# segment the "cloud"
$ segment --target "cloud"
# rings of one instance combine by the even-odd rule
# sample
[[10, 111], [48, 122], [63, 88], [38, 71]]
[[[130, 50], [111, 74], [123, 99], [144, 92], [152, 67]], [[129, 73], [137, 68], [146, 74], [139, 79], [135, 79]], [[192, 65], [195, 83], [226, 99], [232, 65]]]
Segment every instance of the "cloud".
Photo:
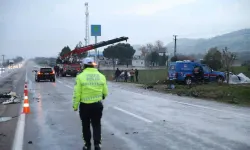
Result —
[[115, 14], [126, 15], [133, 15], [146, 16], [150, 16], [160, 12], [166, 10], [170, 9], [179, 5], [191, 3], [195, 2], [197, 0], [159, 0], [157, 1], [155, 0], [149, 3], [141, 3], [133, 7], [127, 8], [121, 11], [119, 11]]

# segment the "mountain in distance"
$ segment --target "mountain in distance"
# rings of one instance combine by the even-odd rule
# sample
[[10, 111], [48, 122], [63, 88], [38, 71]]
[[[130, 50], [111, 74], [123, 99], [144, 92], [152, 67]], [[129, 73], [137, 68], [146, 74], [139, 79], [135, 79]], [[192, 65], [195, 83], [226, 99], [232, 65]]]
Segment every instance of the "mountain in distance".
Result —
[[[187, 54], [196, 53], [205, 53], [212, 47], [217, 47], [221, 50], [226, 47], [228, 47], [229, 51], [235, 52], [239, 52], [250, 51], [250, 29], [243, 29], [241, 30], [240, 30], [221, 35], [213, 37], [214, 38], [204, 39], [205, 38], [197, 39], [193, 39], [183, 38], [177, 39], [177, 53]], [[174, 49], [174, 42], [170, 42], [172, 43], [167, 44], [168, 51], [171, 53]]]

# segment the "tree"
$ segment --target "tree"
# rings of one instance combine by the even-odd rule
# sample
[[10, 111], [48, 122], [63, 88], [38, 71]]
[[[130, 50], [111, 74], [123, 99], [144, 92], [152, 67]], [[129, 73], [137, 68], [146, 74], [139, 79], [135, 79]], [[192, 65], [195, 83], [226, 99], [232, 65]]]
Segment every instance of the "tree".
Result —
[[[88, 53], [87, 52], [83, 52], [83, 53], [77, 55], [78, 58], [81, 59], [87, 57]], [[83, 45], [81, 41], [78, 41], [80, 42], [76, 45], [75, 49], [77, 49], [83, 47]]]
[[125, 60], [129, 59], [132, 59], [133, 55], [134, 55], [135, 51], [131, 45], [126, 43], [117, 43], [119, 44], [115, 45], [115, 49], [116, 49], [118, 55], [117, 56], [118, 59], [127, 59]]
[[159, 40], [157, 42], [156, 40], [154, 47], [154, 51], [157, 51], [159, 53], [166, 53], [167, 51], [167, 47], [165, 47], [163, 42]]
[[61, 57], [57, 57], [56, 62], [56, 64], [62, 64], [63, 63], [61, 59], [59, 58]]
[[196, 59], [191, 56], [184, 55], [180, 54], [176, 54], [178, 55], [172, 57], [171, 60], [171, 62], [179, 61], [188, 60], [194, 61]]
[[168, 59], [168, 55], [167, 57], [165, 53], [163, 53], [163, 56], [160, 56], [159, 65], [160, 66], [166, 66], [166, 63]]
[[21, 56], [17, 56], [14, 60], [15, 63], [18, 63], [24, 60], [23, 59]]
[[208, 52], [204, 57], [203, 59], [205, 64], [206, 64], [212, 68], [213, 69], [218, 70], [222, 68], [222, 56], [221, 52], [216, 48], [218, 47], [212, 47], [214, 48], [210, 48]]
[[225, 67], [226, 72], [227, 84], [229, 84], [229, 73], [231, 70], [232, 65], [235, 59], [236, 59], [236, 55], [234, 53], [230, 52], [229, 52], [227, 47], [226, 46], [224, 50], [223, 48], [222, 59], [224, 69]]
[[172, 56], [174, 57], [171, 57], [170, 61], [173, 62], [174, 62], [178, 61], [178, 57], [176, 56]]
[[149, 53], [150, 53], [154, 51], [154, 45], [150, 43], [149, 42], [146, 46], [148, 54]]
[[126, 43], [127, 44], [123, 43], [119, 43], [113, 46], [110, 46], [104, 49], [103, 53], [104, 57], [112, 59], [113, 63], [113, 67], [115, 68], [115, 67], [114, 59], [125, 60], [128, 64], [128, 60], [131, 60], [135, 52], [135, 51], [131, 45]]
[[146, 57], [147, 53], [148, 53], [147, 48], [146, 46], [142, 46], [142, 48], [141, 46], [139, 50], [141, 51], [141, 56]]
[[69, 46], [65, 46], [61, 51], [59, 54], [59, 56], [63, 56], [68, 53], [71, 52], [71, 48], [70, 50]]
[[160, 57], [158, 52], [154, 51], [150, 53], [146, 56], [146, 60], [150, 62], [152, 66], [154, 66], [159, 63], [159, 59]]
[[108, 46], [108, 47], [104, 49], [103, 53], [104, 57], [112, 59], [113, 67], [114, 70], [115, 68], [115, 60], [114, 62], [115, 58], [118, 58], [118, 54], [116, 53], [115, 48], [114, 46]]

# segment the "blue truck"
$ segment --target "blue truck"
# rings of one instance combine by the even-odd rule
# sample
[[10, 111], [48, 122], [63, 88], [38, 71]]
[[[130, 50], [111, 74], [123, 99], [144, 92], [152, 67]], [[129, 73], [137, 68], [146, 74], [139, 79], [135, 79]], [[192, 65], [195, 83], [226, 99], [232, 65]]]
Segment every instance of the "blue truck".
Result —
[[225, 81], [226, 77], [226, 76], [224, 72], [215, 71], [206, 65], [205, 64], [201, 64], [197, 62], [187, 61], [178, 61], [170, 63], [168, 70], [168, 76], [169, 80], [174, 80], [177, 82], [184, 82], [185, 84], [189, 84], [193, 82], [194, 80], [193, 71], [195, 66], [201, 66], [204, 72], [204, 80], [210, 82], [221, 82]]

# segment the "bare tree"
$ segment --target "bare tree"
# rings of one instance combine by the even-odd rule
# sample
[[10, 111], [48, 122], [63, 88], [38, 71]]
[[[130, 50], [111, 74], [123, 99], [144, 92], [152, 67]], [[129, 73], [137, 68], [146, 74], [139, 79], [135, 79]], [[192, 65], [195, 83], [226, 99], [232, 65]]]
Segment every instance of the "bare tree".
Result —
[[160, 52], [166, 52], [166, 47], [164, 47], [164, 43], [162, 41], [158, 40], [155, 42], [155, 43], [154, 47], [155, 51]]
[[150, 43], [149, 42], [146, 46], [148, 52], [150, 53], [154, 51], [154, 45]]
[[227, 84], [229, 84], [229, 73], [231, 69], [233, 63], [236, 58], [236, 55], [234, 53], [230, 52], [229, 52], [227, 47], [224, 47], [226, 48], [222, 50], [223, 54], [222, 52], [222, 59], [223, 65], [225, 69], [226, 73]]
[[143, 45], [144, 46], [141, 46], [139, 50], [141, 51], [141, 56], [145, 57], [147, 55], [148, 51], [147, 52], [147, 47]]

